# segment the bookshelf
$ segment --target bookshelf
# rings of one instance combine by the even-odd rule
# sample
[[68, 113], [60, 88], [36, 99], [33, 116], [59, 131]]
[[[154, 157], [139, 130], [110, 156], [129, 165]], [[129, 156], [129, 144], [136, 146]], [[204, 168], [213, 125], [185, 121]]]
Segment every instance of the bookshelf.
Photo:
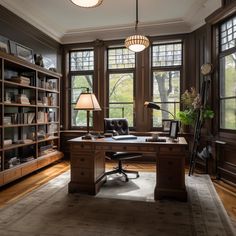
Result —
[[0, 186], [22, 177], [63, 157], [63, 153], [60, 150], [60, 86], [61, 74], [53, 72], [6, 53], [0, 51]]

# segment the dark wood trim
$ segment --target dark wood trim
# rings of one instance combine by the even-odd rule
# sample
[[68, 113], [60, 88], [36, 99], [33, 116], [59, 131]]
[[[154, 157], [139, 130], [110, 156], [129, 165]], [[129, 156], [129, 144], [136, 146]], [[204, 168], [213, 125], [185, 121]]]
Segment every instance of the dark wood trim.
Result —
[[236, 1], [232, 1], [232, 2], [218, 9], [210, 15], [205, 19], [206, 23], [207, 23], [212, 25], [217, 24], [222, 21], [234, 14], [235, 14], [236, 10]]

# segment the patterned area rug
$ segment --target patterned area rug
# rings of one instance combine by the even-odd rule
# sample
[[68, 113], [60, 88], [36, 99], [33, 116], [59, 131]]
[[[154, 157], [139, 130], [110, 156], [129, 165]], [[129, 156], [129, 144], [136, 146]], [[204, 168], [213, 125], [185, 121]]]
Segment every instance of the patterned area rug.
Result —
[[3, 236], [150, 236], [201, 235], [216, 235], [220, 236], [229, 235], [234, 235], [232, 226], [211, 182], [210, 178], [206, 175], [186, 177], [186, 182], [188, 194], [188, 203], [168, 200], [153, 201], [153, 191], [155, 183], [155, 173], [141, 173], [140, 178], [136, 179], [131, 179], [127, 184], [118, 179], [109, 179], [97, 197], [79, 194], [68, 194], [67, 187], [70, 177], [69, 171], [52, 180], [38, 189], [29, 194], [20, 200], [5, 207], [0, 210], [0, 235]]

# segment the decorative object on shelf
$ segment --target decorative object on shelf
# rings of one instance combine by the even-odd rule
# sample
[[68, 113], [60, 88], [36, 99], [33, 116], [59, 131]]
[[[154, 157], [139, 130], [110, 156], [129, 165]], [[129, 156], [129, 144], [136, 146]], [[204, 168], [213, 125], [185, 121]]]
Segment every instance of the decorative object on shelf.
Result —
[[34, 54], [34, 61], [36, 65], [38, 65], [42, 67], [44, 67], [44, 65], [43, 58], [41, 54]]
[[149, 39], [145, 36], [138, 34], [138, 22], [139, 24], [138, 17], [138, 0], [136, 0], [136, 15], [135, 30], [135, 34], [126, 38], [125, 42], [125, 46], [130, 50], [134, 52], [140, 52], [142, 51], [149, 46]]
[[77, 110], [86, 110], [87, 112], [87, 134], [81, 138], [85, 139], [91, 139], [94, 137], [90, 134], [89, 129], [89, 119], [90, 111], [100, 111], [101, 109], [96, 97], [93, 93], [90, 93], [88, 88], [87, 87], [87, 92], [82, 92], [78, 98], [76, 105], [74, 109]]
[[10, 50], [8, 49], [10, 48], [9, 45], [9, 40], [6, 38], [2, 36], [0, 36], [0, 51], [2, 51], [6, 53], [9, 53]]
[[6, 92], [5, 95], [4, 103], [12, 104], [11, 103], [11, 93], [10, 92]]
[[197, 116], [197, 111], [200, 110], [201, 110], [201, 118], [199, 118], [203, 120], [208, 119], [212, 119], [214, 116], [214, 112], [207, 105], [204, 109], [202, 106], [202, 102], [199, 94], [197, 93], [195, 88], [191, 86], [190, 90], [186, 90], [181, 96], [181, 101], [184, 106], [185, 109], [183, 111], [179, 111], [178, 114], [178, 119], [180, 120], [181, 124], [194, 126]]
[[86, 8], [96, 7], [100, 5], [101, 4], [103, 0], [70, 0], [71, 2], [78, 6]]
[[33, 63], [33, 50], [27, 47], [20, 44], [16, 43], [16, 56], [18, 56], [18, 57], [23, 59], [31, 63]]

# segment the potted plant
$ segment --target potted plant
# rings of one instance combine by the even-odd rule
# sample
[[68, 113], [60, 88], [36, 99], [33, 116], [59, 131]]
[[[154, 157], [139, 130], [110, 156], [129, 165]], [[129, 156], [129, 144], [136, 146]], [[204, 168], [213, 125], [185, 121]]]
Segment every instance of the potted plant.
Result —
[[200, 112], [200, 118], [203, 122], [206, 119], [211, 119], [214, 117], [214, 113], [208, 106], [204, 107], [202, 106], [200, 95], [197, 93], [195, 88], [191, 86], [190, 90], [186, 90], [181, 96], [181, 102], [183, 105], [184, 110], [178, 112], [177, 117], [180, 121], [181, 122], [181, 126], [183, 129], [183, 125], [189, 125], [194, 127], [198, 112], [199, 110]]

